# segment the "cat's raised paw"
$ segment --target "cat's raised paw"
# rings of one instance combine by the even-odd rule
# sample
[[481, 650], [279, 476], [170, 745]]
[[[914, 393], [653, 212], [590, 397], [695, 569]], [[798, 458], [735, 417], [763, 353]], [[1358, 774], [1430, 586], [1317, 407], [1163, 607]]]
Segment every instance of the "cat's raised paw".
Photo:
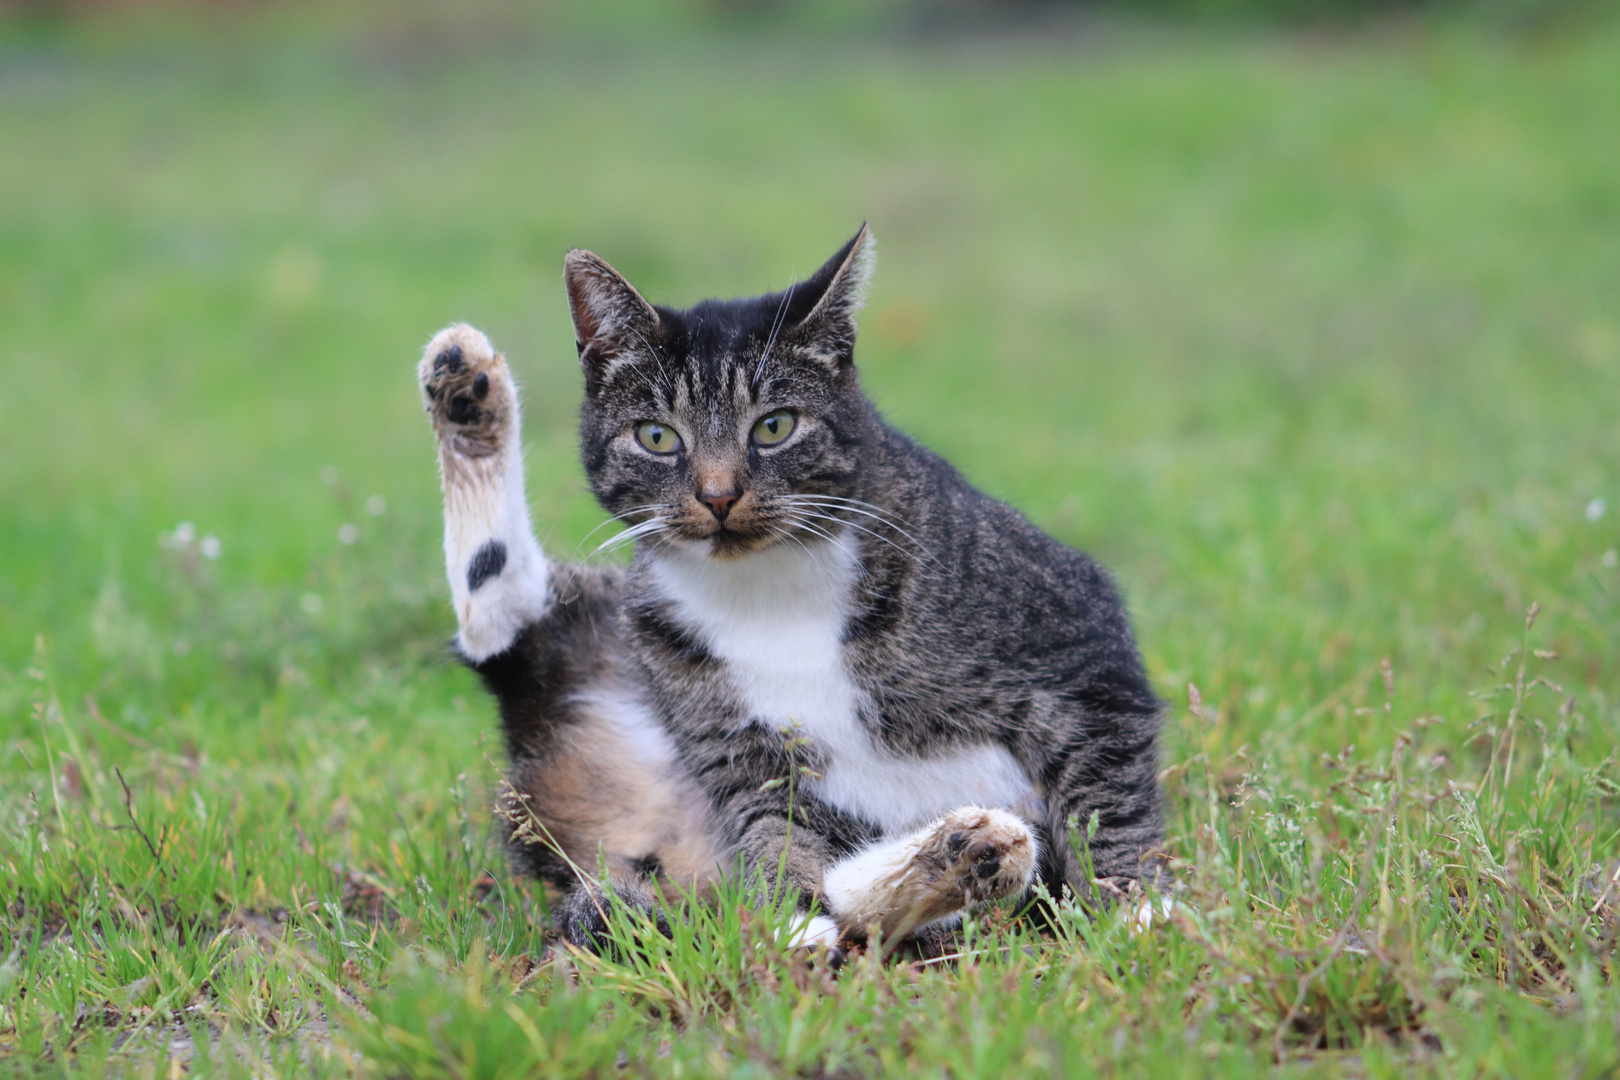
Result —
[[426, 407], [442, 446], [458, 455], [471, 458], [487, 457], [499, 453], [514, 422], [517, 397], [504, 357], [494, 351], [485, 334], [466, 324], [455, 324], [439, 332], [428, 345], [417, 370]]

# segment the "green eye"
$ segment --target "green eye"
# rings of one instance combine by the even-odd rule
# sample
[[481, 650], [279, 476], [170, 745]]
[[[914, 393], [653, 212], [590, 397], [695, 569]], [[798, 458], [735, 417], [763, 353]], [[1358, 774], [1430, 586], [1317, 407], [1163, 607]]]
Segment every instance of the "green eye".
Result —
[[784, 409], [773, 412], [762, 418], [755, 424], [752, 434], [753, 440], [757, 445], [770, 446], [782, 442], [795, 428], [795, 416], [791, 410]]
[[681, 441], [674, 429], [654, 421], [642, 421], [635, 426], [635, 436], [643, 447], [656, 454], [673, 454], [681, 447]]

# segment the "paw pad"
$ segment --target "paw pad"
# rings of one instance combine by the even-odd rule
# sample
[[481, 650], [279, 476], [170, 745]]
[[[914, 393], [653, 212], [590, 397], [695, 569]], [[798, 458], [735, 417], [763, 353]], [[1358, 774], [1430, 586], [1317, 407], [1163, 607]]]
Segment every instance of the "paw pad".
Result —
[[460, 323], [440, 332], [428, 346], [418, 370], [425, 403], [443, 448], [465, 458], [488, 457], [498, 452], [516, 421], [515, 396], [503, 358], [493, 350], [485, 335], [471, 327]]
[[1034, 839], [1027, 825], [1015, 816], [1002, 811], [966, 808], [947, 816], [941, 828], [949, 830], [943, 845], [947, 863], [943, 879], [955, 882], [954, 888], [968, 895], [975, 904], [1001, 898], [1026, 887], [1033, 873], [1036, 852]]

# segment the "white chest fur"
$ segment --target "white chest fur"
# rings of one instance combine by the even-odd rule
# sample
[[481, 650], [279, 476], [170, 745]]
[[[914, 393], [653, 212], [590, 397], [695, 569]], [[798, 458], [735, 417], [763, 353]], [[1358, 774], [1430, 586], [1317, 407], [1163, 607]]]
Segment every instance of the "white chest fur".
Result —
[[737, 690], [751, 711], [750, 722], [777, 729], [794, 725], [828, 757], [822, 779], [810, 785], [816, 796], [891, 833], [907, 829], [960, 806], [1010, 807], [1031, 796], [1030, 778], [1003, 748], [985, 744], [934, 758], [897, 757], [876, 742], [860, 718], [863, 700], [845, 665], [842, 642], [860, 566], [853, 543], [846, 537], [802, 547], [783, 543], [741, 560], [716, 561], [700, 550], [663, 548], [653, 565], [654, 580], [661, 593], [674, 604], [678, 617], [726, 665]]

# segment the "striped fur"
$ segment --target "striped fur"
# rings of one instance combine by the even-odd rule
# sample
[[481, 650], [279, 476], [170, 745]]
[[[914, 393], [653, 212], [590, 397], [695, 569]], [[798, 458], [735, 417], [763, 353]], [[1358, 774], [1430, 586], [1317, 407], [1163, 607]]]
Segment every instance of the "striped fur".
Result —
[[[656, 881], [705, 886], [735, 865], [786, 872], [807, 903], [817, 897], [847, 937], [873, 923], [907, 929], [1028, 886], [1035, 873], [1054, 888], [1152, 876], [1161, 825], [1155, 777], [1158, 712], [1117, 590], [1096, 562], [1046, 536], [1011, 508], [975, 490], [948, 463], [888, 425], [859, 391], [853, 358], [857, 316], [873, 258], [865, 228], [814, 276], [782, 293], [679, 310], [653, 306], [594, 254], [571, 252], [566, 275], [586, 387], [580, 446], [593, 491], [637, 546], [627, 570], [549, 564], [528, 535], [516, 445], [516, 392], [498, 355], [470, 328], [452, 327], [431, 344], [419, 372], [439, 440], [446, 501], [446, 552], [466, 657], [500, 703], [513, 767], [508, 812], [531, 823], [516, 846], [522, 865], [564, 887], [563, 930], [579, 944], [595, 942], [605, 902], [651, 903]], [[1088, 872], [1074, 854], [1068, 822], [1095, 817]], [[789, 409], [792, 429], [777, 443], [756, 438], [756, 423]], [[637, 436], [643, 422], [661, 424], [668, 453], [653, 452]], [[613, 887], [589, 880], [605, 861]]]

